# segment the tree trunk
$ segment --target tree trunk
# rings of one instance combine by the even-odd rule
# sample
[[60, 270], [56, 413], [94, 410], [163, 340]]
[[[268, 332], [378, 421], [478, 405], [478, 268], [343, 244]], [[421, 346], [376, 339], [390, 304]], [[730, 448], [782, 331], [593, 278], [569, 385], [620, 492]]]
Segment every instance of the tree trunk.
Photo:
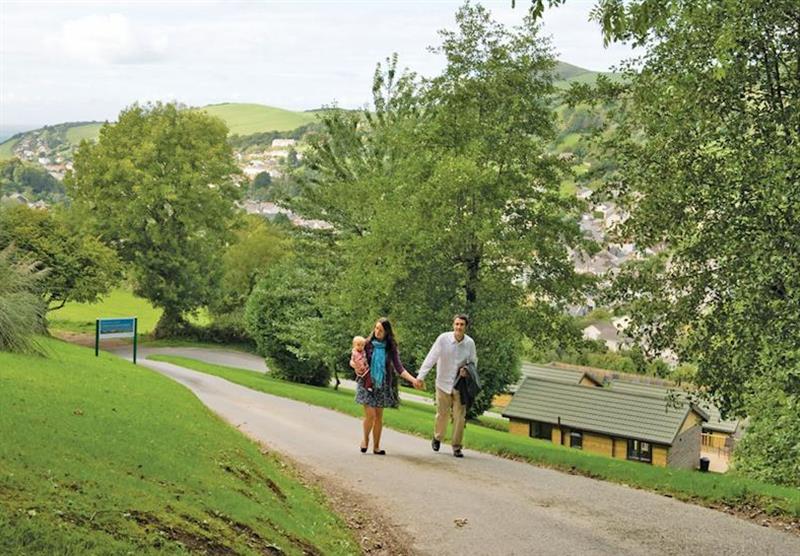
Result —
[[165, 309], [160, 318], [154, 330], [154, 337], [158, 339], [183, 336], [186, 331], [188, 323], [184, 320], [181, 313], [174, 310]]

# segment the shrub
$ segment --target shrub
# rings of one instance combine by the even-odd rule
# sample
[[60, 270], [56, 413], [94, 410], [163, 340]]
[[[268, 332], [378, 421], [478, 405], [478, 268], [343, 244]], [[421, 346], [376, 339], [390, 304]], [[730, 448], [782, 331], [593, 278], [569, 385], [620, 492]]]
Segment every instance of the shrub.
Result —
[[0, 351], [27, 352], [38, 351], [32, 335], [45, 332], [44, 323], [45, 305], [36, 292], [36, 282], [45, 273], [37, 270], [37, 263], [29, 262], [12, 262], [13, 246], [9, 246], [0, 251]]
[[303, 324], [318, 316], [317, 305], [314, 296], [315, 291], [320, 285], [317, 276], [295, 258], [272, 266], [251, 294], [246, 307], [245, 322], [247, 330], [255, 342], [259, 353], [270, 360], [274, 375], [295, 382], [317, 385], [327, 385], [331, 375], [330, 370], [317, 358], [310, 356], [302, 347], [303, 335], [309, 332]]

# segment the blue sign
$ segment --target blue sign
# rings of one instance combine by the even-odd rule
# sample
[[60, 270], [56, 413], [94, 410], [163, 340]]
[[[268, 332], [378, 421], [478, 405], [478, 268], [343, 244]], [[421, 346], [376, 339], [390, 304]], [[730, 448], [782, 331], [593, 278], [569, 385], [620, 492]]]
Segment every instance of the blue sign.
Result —
[[95, 355], [99, 356], [99, 346], [101, 338], [116, 338], [133, 337], [133, 363], [136, 364], [137, 358], [137, 326], [138, 322], [136, 317], [129, 318], [104, 318], [96, 319], [95, 350]]
[[98, 319], [99, 335], [106, 337], [132, 337], [134, 334], [136, 326], [136, 318], [115, 318], [113, 319]]

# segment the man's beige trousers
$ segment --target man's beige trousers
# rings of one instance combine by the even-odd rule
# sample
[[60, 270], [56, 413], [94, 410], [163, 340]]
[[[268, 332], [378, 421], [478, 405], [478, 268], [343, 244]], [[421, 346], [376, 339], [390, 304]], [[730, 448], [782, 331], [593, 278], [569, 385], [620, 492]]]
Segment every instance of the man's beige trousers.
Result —
[[460, 393], [455, 389], [450, 395], [438, 388], [436, 390], [436, 403], [437, 409], [434, 434], [436, 440], [442, 441], [445, 436], [450, 415], [452, 412], [453, 422], [452, 447], [454, 450], [462, 448], [463, 434], [465, 425], [466, 411], [466, 407], [460, 402]]

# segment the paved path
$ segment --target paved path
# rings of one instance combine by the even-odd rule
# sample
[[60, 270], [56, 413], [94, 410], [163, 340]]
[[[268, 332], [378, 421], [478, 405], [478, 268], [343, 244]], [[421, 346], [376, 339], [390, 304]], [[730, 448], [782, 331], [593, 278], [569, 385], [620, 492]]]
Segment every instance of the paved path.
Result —
[[[196, 359], [209, 363], [268, 373], [268, 369], [263, 358], [253, 354], [240, 351], [219, 349], [192, 347], [139, 347], [137, 358], [146, 359], [149, 355], [160, 354], [179, 356]], [[428, 405], [435, 405], [432, 398], [408, 392], [400, 391], [401, 400], [411, 401]], [[340, 379], [340, 387], [355, 391], [357, 382], [347, 379]], [[129, 357], [130, 347], [115, 348], [113, 351], [122, 357]], [[496, 418], [503, 418], [500, 414], [487, 411], [483, 414]]]
[[[275, 450], [288, 455], [347, 488], [369, 496], [386, 514], [413, 550], [421, 554], [452, 555], [540, 554], [545, 555], [584, 554], [588, 555], [661, 554], [800, 555], [800, 537], [758, 526], [725, 514], [642, 491], [520, 463], [466, 450], [464, 459], [453, 458], [445, 445], [440, 453], [432, 452], [427, 440], [385, 429], [384, 435], [385, 456], [359, 454], [360, 420], [310, 405], [253, 391], [218, 378], [165, 363], [142, 360], [144, 364], [189, 387], [203, 403], [237, 428]], [[467, 520], [460, 528], [455, 520]]]

